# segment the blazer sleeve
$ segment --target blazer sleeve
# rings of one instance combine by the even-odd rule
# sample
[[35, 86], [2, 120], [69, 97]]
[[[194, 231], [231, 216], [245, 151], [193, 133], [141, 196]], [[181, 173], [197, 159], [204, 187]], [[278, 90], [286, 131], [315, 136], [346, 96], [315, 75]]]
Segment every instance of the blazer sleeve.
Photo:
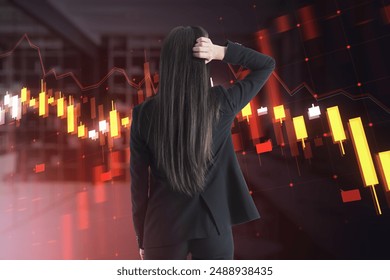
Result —
[[231, 111], [235, 115], [246, 106], [249, 102], [261, 89], [268, 79], [275, 67], [275, 62], [274, 58], [249, 48], [245, 47], [240, 44], [227, 41], [227, 49], [223, 61], [230, 64], [243, 66], [251, 71], [244, 79], [237, 82], [231, 87], [227, 89], [222, 88], [230, 106]]
[[148, 149], [141, 135], [138, 125], [138, 108], [134, 107], [132, 114], [132, 122], [130, 134], [130, 164], [131, 186], [132, 215], [133, 219], [133, 223], [136, 235], [138, 246], [143, 249], [144, 222], [148, 203], [149, 183], [149, 171], [150, 159]]

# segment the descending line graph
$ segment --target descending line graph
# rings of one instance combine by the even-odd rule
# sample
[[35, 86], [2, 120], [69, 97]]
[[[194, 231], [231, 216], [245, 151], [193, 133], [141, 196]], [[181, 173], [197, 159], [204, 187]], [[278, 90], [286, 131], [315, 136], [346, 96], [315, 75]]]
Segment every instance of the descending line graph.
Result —
[[[0, 54], [0, 59], [7, 57], [13, 54], [15, 50], [19, 47], [23, 41], [27, 41], [27, 42], [31, 48], [36, 50], [38, 55], [41, 71], [42, 69], [42, 78], [45, 78], [51, 74], [54, 75], [55, 79], [58, 80], [68, 77], [71, 77], [80, 89], [82, 91], [86, 91], [98, 88], [109, 78], [116, 73], [122, 74], [125, 78], [128, 84], [132, 87], [136, 89], [140, 89], [145, 82], [145, 77], [138, 83], [132, 82], [125, 70], [122, 68], [114, 67], [102, 78], [96, 83], [89, 85], [83, 85], [73, 72], [67, 72], [62, 74], [58, 74], [54, 68], [47, 70], [43, 62], [42, 53], [41, 55], [40, 47], [34, 44], [30, 39], [26, 33], [17, 41], [13, 48], [6, 52]], [[150, 75], [148, 78], [150, 79]]]
[[313, 91], [313, 89], [305, 82], [303, 82], [297, 86], [293, 89], [289, 89], [285, 82], [281, 79], [279, 75], [275, 73], [272, 74], [291, 97], [296, 94], [303, 89], [306, 89], [317, 101], [321, 101], [339, 95], [343, 95], [350, 99], [355, 101], [359, 100], [368, 99], [372, 101], [386, 112], [390, 114], [390, 109], [386, 106], [380, 101], [369, 93], [365, 94], [354, 95], [342, 89], [338, 89], [327, 92], [319, 95]]
[[[0, 59], [5, 58], [13, 54], [23, 41], [27, 41], [27, 42], [31, 48], [37, 51], [38, 56], [43, 79], [51, 75], [53, 75], [56, 80], [59, 80], [64, 78], [71, 77], [77, 85], [81, 91], [87, 91], [99, 88], [106, 81], [114, 74], [122, 74], [128, 85], [139, 91], [145, 83], [146, 80], [150, 81], [153, 92], [156, 93], [156, 88], [153, 83], [149, 72], [148, 74], [137, 83], [131, 80], [125, 69], [117, 67], [113, 67], [108, 73], [97, 82], [89, 85], [83, 85], [73, 72], [68, 72], [60, 74], [53, 68], [47, 70], [43, 62], [42, 53], [41, 55], [40, 47], [32, 42], [27, 33], [25, 33], [10, 50], [0, 54]], [[320, 101], [339, 95], [343, 95], [350, 99], [355, 101], [367, 99], [372, 101], [387, 113], [390, 114], [390, 108], [388, 107], [370, 93], [358, 94], [359, 95], [352, 94], [343, 89], [337, 89], [321, 93], [315, 92], [306, 82], [302, 82], [298, 85], [291, 89], [275, 71], [271, 74], [289, 95], [293, 96], [297, 94], [302, 90], [306, 89], [312, 96], [315, 100]], [[229, 68], [236, 80], [242, 72], [244, 68], [240, 67], [236, 72], [230, 64]]]

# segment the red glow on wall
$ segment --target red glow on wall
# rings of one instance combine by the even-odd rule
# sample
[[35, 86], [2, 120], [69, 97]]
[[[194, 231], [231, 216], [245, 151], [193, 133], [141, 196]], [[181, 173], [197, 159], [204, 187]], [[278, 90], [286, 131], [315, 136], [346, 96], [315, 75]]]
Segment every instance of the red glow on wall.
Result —
[[278, 33], [284, 32], [290, 30], [292, 27], [290, 23], [290, 20], [289, 15], [283, 15], [278, 17], [274, 20], [276, 27]]
[[275, 122], [274, 121], [273, 126], [276, 139], [278, 145], [284, 145], [284, 143], [285, 143], [283, 134], [281, 125], [279, 124], [281, 123]]
[[[261, 138], [264, 134], [261, 123], [261, 119], [257, 117], [257, 115], [256, 113], [249, 116], [250, 140], [251, 138], [254, 142], [256, 138], [257, 139]], [[257, 100], [256, 101], [255, 99], [250, 102], [251, 110], [252, 112], [256, 112], [258, 110], [255, 108], [259, 107]]]
[[88, 229], [89, 225], [89, 218], [88, 193], [84, 191], [83, 192], [79, 192], [77, 195], [77, 209], [78, 221], [77, 225], [78, 229], [83, 230]]
[[382, 11], [382, 14], [383, 20], [385, 24], [389, 24], [390, 22], [390, 5], [386, 5], [388, 6], [383, 7], [381, 11]]
[[110, 165], [111, 173], [112, 177], [117, 177], [122, 175], [123, 174], [123, 170], [121, 166], [120, 156], [120, 152], [119, 151], [115, 151], [110, 153]]
[[233, 135], [232, 133], [232, 138], [234, 149], [235, 152], [243, 150], [242, 144], [241, 137], [239, 133], [234, 133]]
[[303, 150], [304, 155], [305, 159], [311, 159], [313, 156], [311, 145], [311, 143], [310, 142], [306, 142], [305, 147]]
[[143, 102], [145, 98], [144, 97], [144, 93], [142, 89], [141, 89], [137, 91], [138, 101], [138, 103], [142, 103]]
[[63, 259], [72, 259], [73, 253], [73, 245], [72, 224], [72, 216], [69, 214], [67, 214], [62, 216], [61, 227], [62, 225], [62, 255]]
[[298, 16], [300, 20], [302, 27], [302, 31], [303, 39], [305, 40], [309, 40], [318, 37], [319, 35], [317, 24], [315, 21], [315, 15], [313, 11], [313, 7], [310, 5], [303, 7], [298, 10]]
[[297, 142], [297, 140], [294, 128], [293, 122], [291, 118], [291, 114], [289, 109], [285, 109], [285, 116], [286, 114], [285, 122], [285, 126], [288, 140], [287, 138], [287, 140], [290, 148], [290, 152], [292, 157], [296, 157], [299, 156], [299, 152]]
[[96, 166], [93, 168], [94, 182], [94, 202], [97, 203], [101, 203], [106, 201], [106, 194], [104, 184], [101, 180], [102, 170], [103, 170], [103, 166], [99, 165], [100, 166]]
[[[265, 94], [267, 95], [267, 99], [270, 106], [270, 107], [274, 107], [278, 105], [282, 104], [280, 86], [277, 80], [273, 78], [272, 74], [267, 82], [264, 86], [265, 90]], [[256, 33], [256, 38], [263, 38], [257, 40], [257, 45], [261, 52], [271, 56], [271, 57], [275, 57], [268, 30], [267, 29], [263, 29], [257, 32]]]

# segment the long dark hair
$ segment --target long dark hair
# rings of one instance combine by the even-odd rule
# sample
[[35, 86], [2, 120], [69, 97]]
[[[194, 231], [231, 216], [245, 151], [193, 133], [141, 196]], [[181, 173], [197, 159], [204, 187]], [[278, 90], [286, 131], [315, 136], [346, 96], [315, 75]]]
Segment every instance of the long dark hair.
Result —
[[217, 98], [211, 91], [209, 68], [204, 59], [194, 58], [192, 49], [197, 39], [202, 36], [208, 37], [207, 31], [200, 27], [180, 26], [173, 29], [164, 40], [160, 56], [159, 87], [158, 94], [153, 98], [156, 102], [153, 110], [154, 136], [154, 145], [153, 149], [156, 156], [157, 166], [162, 169], [173, 190], [191, 196], [204, 190], [205, 181], [209, 164], [213, 162], [212, 141], [212, 134], [213, 124], [219, 120], [219, 104]]

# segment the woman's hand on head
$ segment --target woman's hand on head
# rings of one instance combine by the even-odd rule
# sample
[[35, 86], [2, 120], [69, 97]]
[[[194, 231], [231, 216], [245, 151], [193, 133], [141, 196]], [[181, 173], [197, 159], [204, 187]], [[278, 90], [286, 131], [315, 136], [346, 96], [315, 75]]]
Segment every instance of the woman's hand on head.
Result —
[[205, 59], [205, 63], [208, 63], [213, 60], [222, 60], [224, 57], [226, 51], [226, 47], [218, 46], [219, 45], [214, 45], [210, 39], [206, 37], [199, 37], [196, 41], [196, 42], [193, 48], [193, 55], [198, 58]]

